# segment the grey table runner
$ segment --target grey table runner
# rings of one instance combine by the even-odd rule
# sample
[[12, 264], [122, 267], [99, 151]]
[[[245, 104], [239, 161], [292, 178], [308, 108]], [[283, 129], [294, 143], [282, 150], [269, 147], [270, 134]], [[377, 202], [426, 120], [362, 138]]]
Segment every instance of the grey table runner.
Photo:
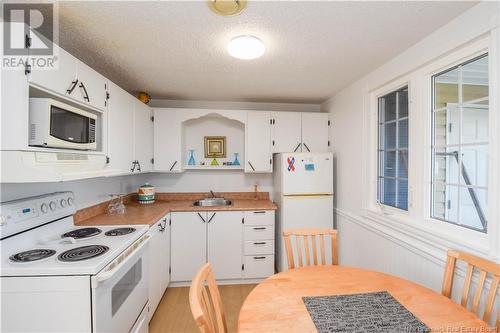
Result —
[[345, 295], [322, 296], [310, 297], [303, 297], [304, 302], [319, 333], [330, 332], [428, 332], [431, 330], [386, 291], [379, 292]]

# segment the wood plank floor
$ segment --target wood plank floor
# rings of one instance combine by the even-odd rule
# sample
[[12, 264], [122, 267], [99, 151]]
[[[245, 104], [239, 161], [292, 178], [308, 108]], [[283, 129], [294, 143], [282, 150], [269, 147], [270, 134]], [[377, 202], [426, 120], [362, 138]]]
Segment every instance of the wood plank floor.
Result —
[[[168, 288], [162, 298], [150, 323], [149, 328], [149, 333], [185, 333], [183, 332], [195, 333], [199, 332], [192, 316], [188, 301], [189, 287], [180, 287], [178, 288]], [[254, 284], [247, 284], [245, 285], [223, 285], [218, 287], [221, 295], [227, 322], [228, 332], [236, 332], [238, 316], [241, 307], [245, 299], [250, 292], [256, 285]]]

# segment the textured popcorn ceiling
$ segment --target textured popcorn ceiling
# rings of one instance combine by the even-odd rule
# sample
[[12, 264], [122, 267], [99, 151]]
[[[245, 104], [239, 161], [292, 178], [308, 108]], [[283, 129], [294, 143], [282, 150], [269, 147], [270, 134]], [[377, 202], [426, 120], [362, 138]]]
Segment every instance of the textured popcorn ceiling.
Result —
[[[147, 91], [155, 98], [205, 100], [320, 103], [342, 88], [379, 66], [472, 6], [475, 2], [371, 2], [255, 1], [249, 0], [247, 8], [242, 14], [234, 17], [221, 17], [210, 11], [205, 2], [189, 1], [138, 1], [124, 2], [118, 1], [96, 2], [92, 1], [60, 2], [60, 40], [61, 46], [130, 92]], [[267, 49], [263, 57], [252, 61], [236, 60], [227, 54], [226, 45], [232, 37], [241, 34], [254, 34], [263, 40]]]

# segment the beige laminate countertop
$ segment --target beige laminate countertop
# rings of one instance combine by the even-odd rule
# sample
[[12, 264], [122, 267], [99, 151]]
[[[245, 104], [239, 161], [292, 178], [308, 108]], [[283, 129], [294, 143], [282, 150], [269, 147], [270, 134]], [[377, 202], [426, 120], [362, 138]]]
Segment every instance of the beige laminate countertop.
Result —
[[206, 207], [197, 207], [193, 206], [193, 200], [178, 200], [166, 201], [158, 200], [152, 204], [140, 204], [134, 201], [126, 204], [126, 213], [122, 215], [116, 215], [100, 214], [80, 221], [76, 221], [74, 225], [81, 226], [116, 225], [153, 224], [170, 212], [209, 211], [242, 211], [265, 210], [276, 210], [277, 206], [270, 200], [233, 199], [231, 206]]

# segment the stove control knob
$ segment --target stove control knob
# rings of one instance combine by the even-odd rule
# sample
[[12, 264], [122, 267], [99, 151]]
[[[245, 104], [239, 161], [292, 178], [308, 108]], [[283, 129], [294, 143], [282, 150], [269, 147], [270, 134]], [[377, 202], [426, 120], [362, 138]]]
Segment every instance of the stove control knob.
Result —
[[67, 206], [67, 202], [66, 199], [61, 199], [60, 201], [60, 205], [63, 209], [64, 208]]
[[51, 201], [49, 204], [49, 207], [51, 211], [55, 211], [55, 210], [57, 206], [56, 202], [55, 201]]
[[48, 205], [45, 203], [43, 203], [40, 208], [43, 214], [44, 212], [44, 214], [47, 213], [48, 209]]
[[68, 206], [72, 206], [74, 202], [74, 199], [72, 197], [68, 197], [67, 201], [68, 205]]

